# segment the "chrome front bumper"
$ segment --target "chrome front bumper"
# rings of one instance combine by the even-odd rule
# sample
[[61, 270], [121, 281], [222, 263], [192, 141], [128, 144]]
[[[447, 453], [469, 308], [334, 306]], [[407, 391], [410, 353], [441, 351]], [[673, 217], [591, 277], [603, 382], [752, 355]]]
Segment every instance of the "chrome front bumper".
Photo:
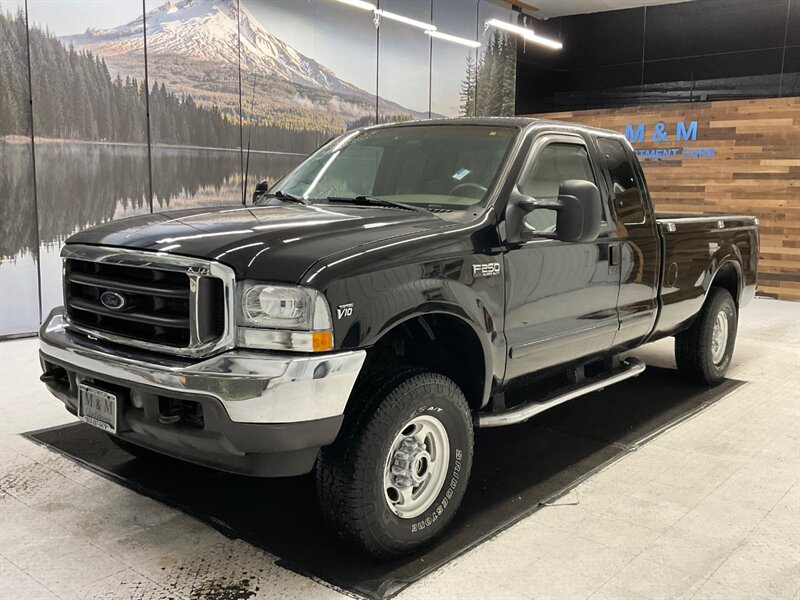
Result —
[[40, 329], [40, 351], [43, 358], [81, 373], [89, 373], [98, 378], [161, 390], [164, 395], [171, 393], [209, 396], [221, 402], [231, 422], [267, 424], [294, 423], [323, 419], [342, 415], [353, 386], [366, 357], [365, 350], [316, 355], [282, 354], [243, 350], [232, 350], [197, 362], [122, 349], [68, 330], [61, 307], [51, 312]]

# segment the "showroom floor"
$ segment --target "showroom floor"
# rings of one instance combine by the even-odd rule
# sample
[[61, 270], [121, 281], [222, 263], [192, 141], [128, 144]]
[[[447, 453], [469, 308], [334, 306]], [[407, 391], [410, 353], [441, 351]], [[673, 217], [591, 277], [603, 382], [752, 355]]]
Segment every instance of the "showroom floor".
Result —
[[[409, 588], [400, 596], [410, 600], [428, 598], [718, 598], [723, 600], [800, 597], [800, 304], [759, 299], [744, 311], [730, 376], [750, 382], [711, 407], [624, 457], [558, 500]], [[243, 542], [230, 539], [187, 515], [111, 482], [17, 434], [74, 420], [39, 382], [35, 339], [0, 343], [0, 599], [53, 598], [174, 598], [235, 600], [251, 598], [320, 598], [340, 596], [337, 592], [273, 564], [274, 557]], [[670, 339], [636, 352], [650, 365], [674, 366]]]

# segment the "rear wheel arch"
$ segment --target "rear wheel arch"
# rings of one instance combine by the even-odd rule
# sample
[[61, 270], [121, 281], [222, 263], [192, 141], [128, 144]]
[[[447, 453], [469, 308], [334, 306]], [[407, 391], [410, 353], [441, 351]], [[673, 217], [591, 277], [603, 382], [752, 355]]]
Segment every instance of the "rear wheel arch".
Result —
[[738, 310], [742, 287], [742, 280], [741, 269], [738, 263], [733, 260], [725, 260], [716, 271], [711, 281], [709, 288], [706, 293], [706, 301], [710, 290], [714, 287], [719, 287], [727, 290], [731, 295]]
[[[739, 263], [732, 259], [725, 259], [720, 265], [713, 274], [703, 286], [705, 290], [702, 296], [702, 302], [699, 306], [697, 312], [689, 318], [670, 335], [677, 336], [691, 328], [695, 323], [700, 314], [708, 303], [714, 289], [719, 288], [727, 290], [733, 299], [735, 307], [738, 313], [741, 293], [743, 289], [743, 279]], [[653, 338], [648, 341], [654, 341]]]

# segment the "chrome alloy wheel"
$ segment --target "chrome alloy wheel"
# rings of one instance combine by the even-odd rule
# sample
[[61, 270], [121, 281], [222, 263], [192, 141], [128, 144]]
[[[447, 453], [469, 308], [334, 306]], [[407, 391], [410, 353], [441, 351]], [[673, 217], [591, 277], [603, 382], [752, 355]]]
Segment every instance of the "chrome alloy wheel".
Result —
[[729, 324], [727, 312], [722, 310], [716, 316], [713, 328], [712, 335], [711, 348], [712, 360], [715, 365], [719, 365], [723, 361], [725, 354], [728, 342]]
[[400, 518], [414, 518], [429, 508], [437, 497], [446, 478], [450, 455], [449, 438], [445, 427], [436, 417], [429, 415], [421, 415], [410, 420], [395, 438], [391, 446], [385, 463], [384, 476], [385, 498], [390, 509]]

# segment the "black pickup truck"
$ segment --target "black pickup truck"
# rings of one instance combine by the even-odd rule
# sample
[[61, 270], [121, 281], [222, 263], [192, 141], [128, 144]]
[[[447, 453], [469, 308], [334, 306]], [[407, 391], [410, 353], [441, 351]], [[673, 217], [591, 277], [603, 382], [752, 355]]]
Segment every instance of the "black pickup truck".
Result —
[[[655, 215], [635, 152], [619, 133], [544, 120], [487, 118], [427, 121], [361, 128], [331, 140], [270, 188], [260, 183], [251, 206], [160, 213], [116, 221], [71, 236], [63, 250], [64, 306], [51, 312], [39, 332], [43, 380], [68, 409], [135, 455], [168, 455], [226, 471], [255, 476], [291, 476], [315, 471], [321, 509], [340, 534], [373, 556], [388, 557], [407, 552], [437, 536], [454, 516], [467, 488], [473, 456], [473, 428], [513, 425], [562, 402], [639, 374], [646, 365], [621, 353], [666, 336], [674, 336], [677, 363], [684, 376], [708, 385], [721, 381], [730, 365], [740, 308], [754, 297], [758, 251], [757, 219], [746, 216]], [[547, 380], [525, 389], [542, 391], [517, 404], [505, 401], [512, 386]]]

